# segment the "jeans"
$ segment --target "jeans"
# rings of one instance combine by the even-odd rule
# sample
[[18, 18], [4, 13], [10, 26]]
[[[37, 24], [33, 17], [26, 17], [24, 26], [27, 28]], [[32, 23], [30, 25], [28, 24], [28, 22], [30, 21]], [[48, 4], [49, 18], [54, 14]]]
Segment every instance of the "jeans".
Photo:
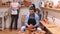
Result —
[[18, 14], [16, 15], [11, 15], [12, 20], [11, 21], [10, 29], [12, 29], [12, 26], [15, 18], [15, 24], [14, 28], [17, 29], [18, 18]]
[[41, 13], [39, 16], [39, 20], [41, 20]]
[[45, 19], [44, 18], [44, 10], [40, 11], [42, 12], [41, 15], [41, 20]]

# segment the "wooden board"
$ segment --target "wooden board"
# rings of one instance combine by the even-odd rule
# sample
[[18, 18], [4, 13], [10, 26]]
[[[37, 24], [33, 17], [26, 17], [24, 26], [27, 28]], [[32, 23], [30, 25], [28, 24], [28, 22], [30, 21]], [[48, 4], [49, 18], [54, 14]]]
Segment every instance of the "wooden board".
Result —
[[40, 21], [41, 24], [43, 24], [43, 26], [47, 28], [52, 34], [60, 34], [60, 27], [59, 27], [52, 23], [48, 24], [43, 21]]

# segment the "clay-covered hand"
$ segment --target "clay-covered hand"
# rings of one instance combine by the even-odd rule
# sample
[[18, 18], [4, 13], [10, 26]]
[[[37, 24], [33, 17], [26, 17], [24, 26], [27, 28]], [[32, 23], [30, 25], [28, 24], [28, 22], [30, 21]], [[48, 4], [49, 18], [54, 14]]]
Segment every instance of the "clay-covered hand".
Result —
[[35, 27], [31, 24], [29, 25], [28, 26], [29, 29], [33, 29]]

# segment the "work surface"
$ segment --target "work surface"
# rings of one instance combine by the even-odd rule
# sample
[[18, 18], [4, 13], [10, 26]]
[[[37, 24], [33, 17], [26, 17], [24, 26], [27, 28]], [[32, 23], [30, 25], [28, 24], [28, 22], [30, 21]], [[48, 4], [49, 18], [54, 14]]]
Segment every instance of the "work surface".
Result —
[[53, 34], [60, 34], [60, 27], [59, 27], [54, 24], [50, 22], [48, 23], [50, 24], [45, 23], [44, 21], [40, 21], [43, 26], [47, 28], [45, 29], [47, 29]]
[[[30, 34], [34, 34], [32, 32], [28, 31], [21, 33], [20, 33], [21, 31], [19, 33], [19, 30], [14, 30], [14, 28], [11, 32], [9, 29], [7, 29], [3, 31], [0, 31], [0, 34], [23, 34], [27, 34], [27, 32], [31, 32], [29, 34], [32, 33]], [[42, 34], [46, 32], [42, 31], [40, 33]], [[39, 34], [39, 32], [37, 33], [37, 32], [36, 30], [36, 34], [38, 34]]]

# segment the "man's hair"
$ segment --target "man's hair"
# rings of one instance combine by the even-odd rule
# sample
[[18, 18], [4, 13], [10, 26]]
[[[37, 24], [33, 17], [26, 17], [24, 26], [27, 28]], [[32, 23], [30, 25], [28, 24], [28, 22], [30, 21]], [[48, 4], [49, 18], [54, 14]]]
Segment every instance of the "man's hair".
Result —
[[32, 6], [28, 9], [31, 10], [35, 10], [33, 6]]
[[36, 4], [32, 4], [34, 8], [36, 8], [35, 5]]

